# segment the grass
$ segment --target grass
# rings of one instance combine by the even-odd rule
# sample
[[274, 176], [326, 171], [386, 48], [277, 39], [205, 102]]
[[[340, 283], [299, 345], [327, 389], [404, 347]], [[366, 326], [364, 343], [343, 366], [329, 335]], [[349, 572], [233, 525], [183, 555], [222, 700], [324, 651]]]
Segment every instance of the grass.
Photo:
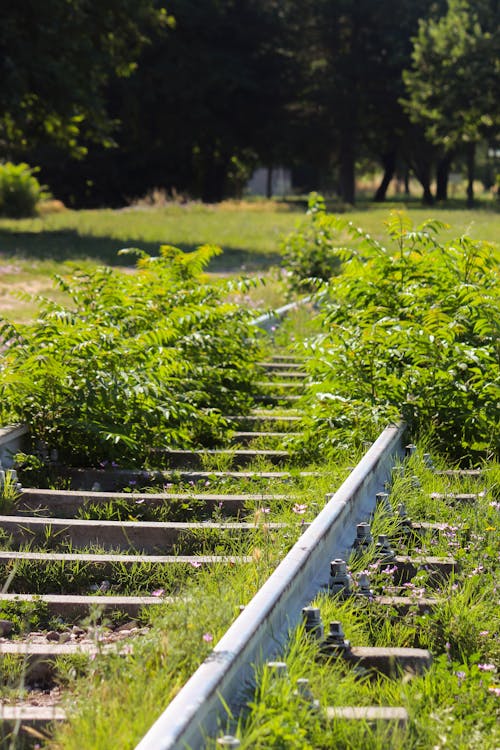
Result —
[[[487, 490], [475, 505], [458, 507], [429, 501], [428, 493], [439, 491], [472, 492], [471, 480], [451, 480], [435, 475], [423, 465], [420, 453], [409, 461], [406, 476], [395, 481], [391, 495], [393, 507], [403, 500], [414, 520], [432, 517], [449, 525], [438, 541], [431, 535], [418, 544], [418, 552], [431, 555], [453, 554], [460, 562], [460, 572], [447, 582], [432, 585], [425, 571], [421, 572], [416, 588], [407, 587], [407, 597], [437, 596], [441, 602], [430, 614], [418, 615], [415, 610], [403, 617], [364, 598], [319, 595], [313, 604], [319, 606], [324, 624], [339, 619], [352, 645], [417, 647], [430, 649], [434, 659], [430, 670], [422, 676], [407, 674], [400, 680], [357, 674], [341, 660], [319, 658], [318, 644], [305, 634], [302, 626], [297, 629], [283, 658], [288, 664], [288, 674], [279, 680], [273, 679], [268, 668], [259, 668], [257, 692], [250, 698], [247, 715], [227, 728], [241, 738], [241, 748], [304, 748], [335, 747], [345, 750], [364, 747], [368, 750], [445, 748], [493, 750], [499, 746], [500, 734], [497, 721], [500, 650], [496, 634], [497, 608], [498, 537], [494, 534], [498, 524], [498, 464], [490, 464], [480, 485], [472, 485], [476, 491]], [[311, 695], [323, 706], [373, 705], [402, 706], [408, 710], [410, 720], [407, 728], [398, 730], [379, 724], [374, 727], [362, 722], [327, 721], [323, 713], [295, 693], [296, 679], [309, 678]], [[394, 583], [383, 565], [371, 565], [371, 585], [375, 594], [394, 594]], [[373, 524], [373, 532], [394, 532], [394, 520], [378, 514]], [[351, 558], [351, 571], [355, 579], [362, 569], [370, 565], [370, 555], [360, 559]], [[410, 489], [412, 475], [419, 475], [423, 487]]]
[[[413, 750], [450, 747], [495, 750], [499, 738], [494, 715], [499, 701], [493, 690], [498, 676], [483, 665], [499, 663], [498, 641], [494, 636], [496, 613], [495, 574], [498, 543], [490, 531], [498, 520], [498, 465], [492, 464], [479, 488], [487, 491], [475, 506], [462, 507], [432, 504], [432, 517], [464, 530], [456, 537], [463, 552], [460, 576], [424, 593], [443, 597], [443, 604], [431, 615], [396, 618], [390, 610], [382, 612], [365, 600], [361, 602], [320, 594], [314, 602], [320, 607], [324, 622], [340, 618], [353, 645], [398, 645], [428, 647], [436, 658], [429, 673], [398, 680], [361, 678], [340, 662], [325, 662], [317, 658], [317, 646], [298, 628], [284, 656], [288, 666], [287, 678], [276, 681], [265, 667], [258, 669], [258, 688], [238, 726], [230, 725], [242, 740], [242, 748], [306, 748], [330, 747], [380, 749], [389, 747]], [[151, 627], [148, 633], [135, 641], [133, 652], [127, 657], [87, 663], [69, 683], [67, 706], [70, 720], [46, 741], [51, 748], [71, 749], [133, 747], [238, 615], [240, 605], [248, 603], [289, 546], [290, 539], [279, 545], [263, 533], [253, 549], [253, 564], [199, 568], [194, 577], [183, 577], [182, 595], [175, 605], [160, 605], [145, 615]], [[393, 505], [404, 500], [410, 515], [417, 520], [430, 506], [422, 500], [432, 491], [478, 491], [477, 484], [437, 476], [422, 464], [423, 446], [408, 462], [405, 476], [395, 479], [391, 497]], [[312, 694], [323, 705], [389, 705], [406, 707], [411, 717], [406, 730], [357, 723], [329, 722], [296, 693], [296, 679], [307, 676]], [[297, 503], [309, 506], [305, 515], [294, 516], [289, 503], [273, 506], [272, 520], [310, 520], [312, 505], [326, 488], [332, 490], [332, 476], [340, 479], [346, 468], [336, 460], [332, 475], [314, 490], [315, 480], [303, 478]], [[420, 545], [423, 553], [442, 554], [453, 539], [444, 535], [435, 547], [430, 536]], [[380, 569], [372, 577], [371, 585], [377, 593], [389, 593], [393, 581]], [[394, 521], [378, 513], [373, 525], [373, 533], [394, 532]], [[365, 558], [352, 563], [354, 577], [368, 563]], [[412, 487], [410, 477], [418, 475], [423, 488]], [[486, 555], [488, 572], [476, 572]], [[429, 585], [423, 576], [420, 581], [421, 589]], [[123, 721], [123, 707], [127, 705], [127, 721]], [[169, 588], [175, 589], [175, 575]]]
[[[280, 239], [292, 231], [303, 216], [305, 204], [301, 201], [286, 203], [261, 201], [253, 203], [228, 202], [215, 206], [192, 203], [184, 205], [172, 204], [162, 207], [68, 211], [44, 214], [37, 218], [21, 220], [0, 220], [0, 313], [16, 320], [26, 320], [33, 316], [37, 305], [12, 298], [9, 293], [14, 289], [30, 293], [54, 295], [50, 279], [55, 272], [68, 273], [70, 262], [130, 266], [132, 260], [116, 254], [123, 247], [137, 246], [154, 255], [160, 244], [170, 244], [189, 250], [206, 243], [218, 244], [224, 249], [223, 254], [214, 259], [209, 269], [212, 274], [266, 274], [269, 286], [255, 289], [242, 301], [249, 305], [262, 307], [275, 306], [284, 302], [283, 282], [276, 268], [280, 262]], [[423, 207], [418, 202], [407, 205], [416, 223], [433, 216], [451, 224], [450, 236], [465, 232], [485, 240], [497, 241], [500, 227], [500, 216], [496, 203], [489, 202], [474, 210], [464, 210], [458, 200], [445, 208]], [[393, 203], [381, 206], [366, 203], [349, 212], [350, 219], [378, 238], [383, 237], [383, 223], [390, 208], [402, 208], [405, 204]]]
[[[97, 671], [91, 665], [85, 676], [73, 683], [68, 701], [69, 721], [65, 726], [59, 728], [49, 742], [51, 748], [80, 749], [132, 748], [212, 648], [238, 614], [240, 605], [248, 603], [298, 536], [300, 520], [311, 520], [317, 509], [313, 505], [328, 490], [341, 481], [341, 474], [345, 474], [345, 467], [336, 463], [327, 469], [329, 476], [316, 480], [306, 476], [294, 482], [293, 491], [301, 505], [306, 506], [304, 513], [293, 512], [291, 503], [283, 501], [273, 504], [270, 514], [259, 512], [260, 507], [248, 508], [249, 520], [262, 523], [263, 529], [246, 552], [252, 554], [253, 562], [245, 565], [226, 565], [204, 566], [197, 569], [194, 578], [183, 575], [181, 596], [175, 606], [166, 604], [153, 608], [148, 615], [151, 629], [147, 635], [137, 640], [130, 658], [112, 660]], [[268, 520], [286, 521], [296, 527], [278, 538], [266, 532], [265, 525]], [[268, 494], [274, 490], [283, 494], [284, 487], [275, 483], [263, 489]], [[123, 720], [123, 706], [127, 706], [127, 721]], [[169, 587], [171, 592], [175, 582], [173, 575]], [[233, 484], [234, 491], [241, 492], [242, 488]], [[233, 553], [242, 554], [239, 544]]]

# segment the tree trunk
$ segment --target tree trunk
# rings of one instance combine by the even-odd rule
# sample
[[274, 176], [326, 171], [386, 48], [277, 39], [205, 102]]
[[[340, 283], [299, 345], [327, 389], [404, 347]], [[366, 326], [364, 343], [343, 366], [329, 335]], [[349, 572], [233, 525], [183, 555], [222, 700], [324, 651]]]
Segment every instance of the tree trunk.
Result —
[[227, 174], [227, 169], [228, 161], [216, 153], [208, 153], [203, 165], [204, 169], [202, 177], [202, 201], [208, 203], [215, 203], [223, 200]]
[[344, 133], [341, 139], [340, 162], [339, 174], [340, 194], [343, 202], [354, 205], [355, 201], [355, 154], [354, 137], [352, 133]]
[[410, 197], [410, 170], [406, 167], [404, 178], [405, 195]]
[[273, 190], [272, 191], [273, 177], [273, 168], [274, 167], [270, 166], [267, 168], [266, 183], [266, 196], [268, 199], [272, 198]]
[[475, 166], [475, 155], [476, 143], [469, 143], [467, 146], [466, 157], [467, 155], [467, 177], [468, 181], [467, 190], [467, 208], [474, 208], [474, 188]]
[[452, 154], [447, 154], [438, 162], [436, 172], [436, 201], [446, 201], [448, 198], [448, 182], [451, 164], [453, 156]]
[[423, 190], [422, 200], [425, 205], [432, 205], [434, 202], [434, 198], [431, 189], [431, 161], [427, 159], [423, 158], [418, 161], [415, 159], [413, 170], [415, 175], [422, 186]]
[[396, 167], [396, 152], [392, 151], [383, 155], [381, 160], [384, 168], [384, 174], [381, 182], [375, 193], [374, 198], [374, 202], [385, 202], [387, 190], [395, 173]]

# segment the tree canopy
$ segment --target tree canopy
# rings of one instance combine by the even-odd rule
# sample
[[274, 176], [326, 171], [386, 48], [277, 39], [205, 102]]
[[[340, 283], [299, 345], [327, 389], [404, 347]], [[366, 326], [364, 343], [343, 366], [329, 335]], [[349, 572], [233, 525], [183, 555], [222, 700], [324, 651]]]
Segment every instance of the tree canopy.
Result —
[[291, 166], [301, 189], [334, 190], [347, 204], [355, 201], [355, 175], [360, 163], [379, 164], [385, 173], [375, 198], [382, 201], [393, 174], [412, 171], [422, 184], [425, 200], [432, 201], [431, 177], [438, 174], [438, 198], [446, 197], [446, 180], [453, 159], [467, 155], [471, 175], [474, 167], [470, 145], [497, 137], [500, 63], [497, 0], [333, 0], [169, 0], [167, 13], [158, 0], [103, 0], [98, 5], [87, 0], [48, 0], [43, 5], [31, 0], [21, 6], [6, 0], [0, 32], [0, 158], [18, 158], [40, 166], [42, 177], [62, 199], [77, 205], [118, 205], [157, 186], [212, 201], [239, 194], [254, 166]]
[[429, 139], [451, 151], [467, 143], [476, 143], [485, 137], [495, 134], [500, 129], [500, 107], [498, 94], [500, 90], [500, 36], [498, 26], [498, 13], [491, 3], [471, 3], [466, 0], [449, 0], [447, 13], [440, 18], [420, 19], [412, 55], [412, 68], [403, 73], [408, 95], [404, 105], [412, 121], [424, 124]]
[[5, 0], [2, 6], [2, 21], [0, 28], [0, 154], [9, 155], [32, 146], [38, 142], [53, 141], [73, 153], [82, 154], [82, 136], [101, 143], [108, 143], [113, 132], [106, 99], [107, 85], [112, 76], [130, 76], [136, 66], [139, 54], [155, 25], [167, 25], [170, 20], [165, 10], [155, 8], [152, 0], [101, 0], [97, 3], [86, 0], [46, 0], [42, 3], [32, 0], [21, 3], [11, 0]]

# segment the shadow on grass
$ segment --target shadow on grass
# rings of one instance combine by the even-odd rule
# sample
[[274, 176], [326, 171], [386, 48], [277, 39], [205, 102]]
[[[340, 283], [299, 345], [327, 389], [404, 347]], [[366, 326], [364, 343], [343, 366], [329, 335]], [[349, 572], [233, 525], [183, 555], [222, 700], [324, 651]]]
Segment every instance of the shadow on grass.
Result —
[[[0, 253], [9, 256], [16, 256], [22, 259], [48, 260], [57, 262], [90, 260], [111, 266], [131, 267], [135, 265], [134, 256], [121, 256], [117, 253], [122, 248], [137, 247], [152, 255], [157, 255], [160, 243], [124, 239], [120, 240], [110, 237], [82, 235], [75, 231], [66, 229], [46, 231], [40, 233], [30, 232], [18, 232], [2, 229], [0, 233]], [[262, 271], [280, 262], [280, 255], [276, 253], [253, 253], [245, 249], [236, 247], [223, 247], [223, 254], [213, 259], [208, 270], [213, 272]], [[198, 245], [178, 243], [178, 247], [186, 252], [194, 251]]]

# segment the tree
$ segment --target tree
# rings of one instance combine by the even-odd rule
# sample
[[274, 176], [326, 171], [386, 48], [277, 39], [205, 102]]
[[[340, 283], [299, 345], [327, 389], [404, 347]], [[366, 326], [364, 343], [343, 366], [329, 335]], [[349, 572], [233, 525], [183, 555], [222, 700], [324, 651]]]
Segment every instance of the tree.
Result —
[[303, 20], [303, 43], [300, 51], [302, 79], [298, 93], [297, 109], [303, 114], [304, 131], [304, 149], [318, 165], [337, 169], [339, 193], [345, 202], [353, 203], [355, 199], [355, 162], [362, 156], [375, 156], [381, 160], [386, 172], [385, 182], [379, 194], [381, 199], [394, 172], [402, 137], [408, 128], [408, 121], [398, 100], [404, 92], [401, 77], [403, 69], [410, 63], [411, 48], [410, 37], [419, 17], [427, 13], [431, 0], [356, 0], [316, 0], [310, 2], [301, 1], [297, 3], [297, 13]]
[[448, 156], [459, 149], [466, 152], [468, 166], [468, 205], [473, 203], [474, 162], [476, 145], [486, 137], [494, 137], [500, 130], [500, 106], [498, 98], [500, 87], [500, 38], [498, 20], [498, 3], [494, 0], [481, 0], [473, 4], [467, 0], [449, 0], [446, 14], [438, 18], [433, 17], [420, 21], [412, 56], [412, 68], [403, 73], [408, 97], [402, 102], [413, 122], [424, 125], [427, 137], [434, 143], [443, 147]]
[[155, 187], [173, 190], [212, 202], [238, 193], [246, 182], [246, 177], [258, 160], [267, 166], [290, 160], [289, 120], [286, 106], [295, 90], [297, 75], [288, 28], [283, 20], [284, 0], [169, 0], [168, 6], [176, 21], [173, 34], [153, 33], [137, 61], [137, 67], [129, 77], [113, 79], [107, 88], [107, 109], [118, 125], [113, 133], [118, 147], [112, 149], [93, 146], [86, 161], [64, 166], [51, 154], [38, 154], [36, 162], [42, 166], [44, 179], [70, 202], [89, 205], [117, 204], [144, 194]]
[[113, 76], [126, 76], [131, 73], [140, 50], [147, 41], [149, 31], [156, 24], [167, 25], [171, 20], [163, 9], [155, 9], [154, 0], [99, 0], [98, 4], [90, 0], [30, 0], [20, 3], [15, 0], [5, 0], [2, 6], [2, 22], [0, 26], [0, 77], [2, 81], [0, 92], [0, 155], [8, 156], [17, 154], [35, 143], [51, 141], [74, 153], [82, 153], [82, 137], [102, 143], [110, 142], [113, 124], [106, 109], [106, 85]]

